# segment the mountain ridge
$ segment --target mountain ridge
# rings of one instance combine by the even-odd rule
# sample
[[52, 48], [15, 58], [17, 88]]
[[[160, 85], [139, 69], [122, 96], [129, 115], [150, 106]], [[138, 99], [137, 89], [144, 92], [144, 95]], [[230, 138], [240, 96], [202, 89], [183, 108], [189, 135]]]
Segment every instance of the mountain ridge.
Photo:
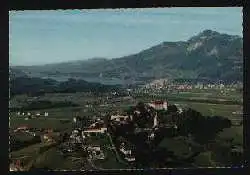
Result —
[[243, 73], [243, 42], [241, 36], [234, 35], [222, 34], [218, 32], [210, 30], [205, 30], [185, 41], [167, 42], [166, 41], [152, 47], [143, 50], [139, 53], [112, 59], [101, 58], [97, 58], [85, 60], [81, 60], [37, 66], [33, 66], [11, 67], [14, 69], [19, 69], [26, 73], [30, 72], [31, 77], [34, 73], [38, 73], [44, 76], [64, 76], [85, 78], [110, 79], [116, 78], [131, 83], [138, 81], [147, 79], [151, 80], [163, 78], [167, 78], [171, 79], [176, 78], [183, 78], [221, 80], [229, 80], [242, 81]]

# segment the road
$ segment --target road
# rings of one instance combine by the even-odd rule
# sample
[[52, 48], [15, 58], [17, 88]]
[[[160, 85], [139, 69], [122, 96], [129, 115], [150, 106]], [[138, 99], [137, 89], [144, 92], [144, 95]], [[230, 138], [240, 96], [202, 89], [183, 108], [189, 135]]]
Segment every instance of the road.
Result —
[[117, 151], [117, 150], [114, 144], [110, 134], [108, 133], [106, 134], [108, 135], [111, 145], [111, 149], [115, 152], [116, 158], [120, 163], [125, 164], [127, 165], [128, 164], [124, 161], [122, 159]]

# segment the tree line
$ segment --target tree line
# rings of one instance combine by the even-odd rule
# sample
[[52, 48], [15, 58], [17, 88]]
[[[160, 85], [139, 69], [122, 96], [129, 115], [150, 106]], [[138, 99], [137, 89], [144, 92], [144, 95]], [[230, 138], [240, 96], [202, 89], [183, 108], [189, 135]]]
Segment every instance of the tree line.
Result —
[[86, 92], [92, 92], [96, 94], [101, 93], [109, 92], [119, 90], [121, 86], [117, 85], [105, 85], [98, 83], [91, 83], [83, 80], [69, 79], [67, 81], [61, 82], [56, 81], [52, 79], [33, 78], [29, 77], [17, 77], [10, 80], [10, 93], [11, 97], [15, 95], [22, 94], [27, 94], [31, 96], [35, 96], [42, 95], [46, 93], [65, 93]]

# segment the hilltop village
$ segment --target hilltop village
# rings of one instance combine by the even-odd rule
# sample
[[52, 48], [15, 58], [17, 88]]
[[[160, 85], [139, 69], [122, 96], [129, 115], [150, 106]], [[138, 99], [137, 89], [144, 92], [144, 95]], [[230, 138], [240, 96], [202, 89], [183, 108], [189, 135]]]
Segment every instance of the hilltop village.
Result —
[[[228, 165], [241, 163], [242, 154], [241, 137], [238, 133], [242, 127], [242, 100], [238, 94], [242, 88], [240, 83], [232, 84], [191, 84], [187, 82], [173, 83], [164, 80], [160, 80], [144, 86], [96, 94], [92, 92], [81, 92], [64, 94], [60, 93], [51, 93], [37, 96], [21, 95], [14, 98], [15, 103], [11, 103], [12, 110], [10, 114], [11, 123], [10, 128], [10, 171], [23, 171], [33, 169], [98, 169], [121, 168], [132, 168], [155, 167], [160, 168], [169, 167], [193, 167], [201, 165], [213, 165], [222, 163]], [[230, 143], [223, 137], [227, 137], [227, 132], [233, 133]], [[228, 154], [226, 158], [222, 149], [226, 150]], [[18, 107], [20, 104], [27, 104], [23, 107]], [[223, 142], [228, 145], [224, 147]]]
[[[50, 147], [56, 147], [62, 156], [70, 157], [75, 160], [86, 161], [80, 166], [83, 168], [101, 169], [99, 165], [113, 157], [115, 161], [119, 163], [121, 167], [139, 168], [148, 165], [144, 156], [149, 156], [152, 154], [159, 154], [159, 149], [157, 145], [162, 144], [162, 140], [169, 138], [174, 138], [186, 132], [195, 132], [190, 128], [186, 128], [188, 118], [192, 116], [197, 116], [201, 120], [205, 120], [200, 113], [190, 109], [184, 108], [176, 104], [174, 105], [165, 100], [158, 100], [145, 103], [140, 102], [124, 111], [118, 111], [111, 114], [103, 113], [100, 117], [95, 116], [90, 118], [77, 115], [71, 120], [59, 120], [63, 123], [71, 123], [71, 130], [63, 131], [51, 128], [34, 128], [24, 125], [18, 127], [10, 133], [12, 141], [10, 150], [19, 150], [15, 147], [19, 144], [14, 140], [20, 133], [28, 135], [31, 138], [30, 141], [23, 142], [24, 145], [43, 143], [43, 147], [39, 147], [40, 153], [46, 152]], [[20, 171], [34, 168], [34, 162], [24, 165], [25, 158], [20, 158], [11, 157], [12, 162], [10, 168], [13, 171]], [[50, 117], [49, 112], [45, 111], [44, 113], [38, 112], [34, 113], [30, 112], [17, 112], [16, 115], [23, 118], [27, 121], [41, 118], [45, 119]], [[203, 146], [196, 143], [193, 143], [188, 146], [188, 152], [186, 157], [181, 160], [170, 154], [169, 156], [173, 159], [170, 163], [175, 159], [179, 161], [184, 161], [191, 156], [198, 155], [204, 149]], [[217, 118], [217, 123], [223, 122], [215, 132], [221, 131], [224, 128], [231, 127], [231, 122], [225, 118]], [[153, 156], [149, 161], [160, 166], [159, 159]], [[92, 105], [89, 104], [84, 106], [91, 109]], [[132, 96], [125, 99], [131, 100]], [[169, 154], [163, 151], [162, 154]], [[240, 151], [236, 148], [236, 152]], [[207, 123], [207, 126], [211, 124]], [[186, 131], [187, 129], [191, 131]], [[196, 127], [194, 126], [187, 127]]]
[[[85, 121], [79, 117], [75, 117], [73, 120], [74, 129], [70, 138], [70, 143], [78, 144], [82, 144], [82, 147], [86, 149], [90, 155], [90, 157], [100, 159], [104, 159], [104, 155], [101, 149], [101, 145], [85, 145], [85, 144], [89, 138], [98, 136], [99, 135], [106, 135], [110, 138], [113, 148], [117, 150], [126, 161], [131, 162], [135, 161], [135, 157], [132, 148], [130, 148], [128, 143], [126, 143], [126, 140], [115, 145], [113, 145], [112, 136], [113, 130], [122, 126], [124, 129], [124, 134], [130, 130], [125, 130], [126, 126], [131, 127], [131, 122], [133, 122], [133, 115], [111, 115], [108, 119], [104, 119], [98, 118], [91, 122], [94, 122], [90, 126], [86, 127], [86, 121]], [[146, 128], [134, 127], [134, 133], [139, 132], [147, 131], [149, 134], [147, 139], [154, 139], [154, 130], [156, 130], [159, 125], [158, 117], [156, 112], [151, 123], [151, 127]], [[148, 104], [148, 106], [158, 110], [167, 110], [167, 102], [160, 101], [156, 101]], [[73, 151], [73, 147], [69, 147], [68, 149], [64, 148], [65, 151]], [[135, 110], [134, 114], [140, 115], [140, 110]], [[176, 125], [172, 127], [176, 127]]]

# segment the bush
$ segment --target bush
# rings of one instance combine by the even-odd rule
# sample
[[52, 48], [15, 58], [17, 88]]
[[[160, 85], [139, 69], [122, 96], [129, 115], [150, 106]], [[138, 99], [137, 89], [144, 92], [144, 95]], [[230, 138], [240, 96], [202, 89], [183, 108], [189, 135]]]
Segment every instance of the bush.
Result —
[[212, 159], [212, 155], [211, 157], [212, 154], [209, 150], [208, 152], [204, 152], [200, 153], [196, 158], [195, 156], [195, 163], [197, 166], [208, 167], [214, 167], [215, 165], [215, 164]]

